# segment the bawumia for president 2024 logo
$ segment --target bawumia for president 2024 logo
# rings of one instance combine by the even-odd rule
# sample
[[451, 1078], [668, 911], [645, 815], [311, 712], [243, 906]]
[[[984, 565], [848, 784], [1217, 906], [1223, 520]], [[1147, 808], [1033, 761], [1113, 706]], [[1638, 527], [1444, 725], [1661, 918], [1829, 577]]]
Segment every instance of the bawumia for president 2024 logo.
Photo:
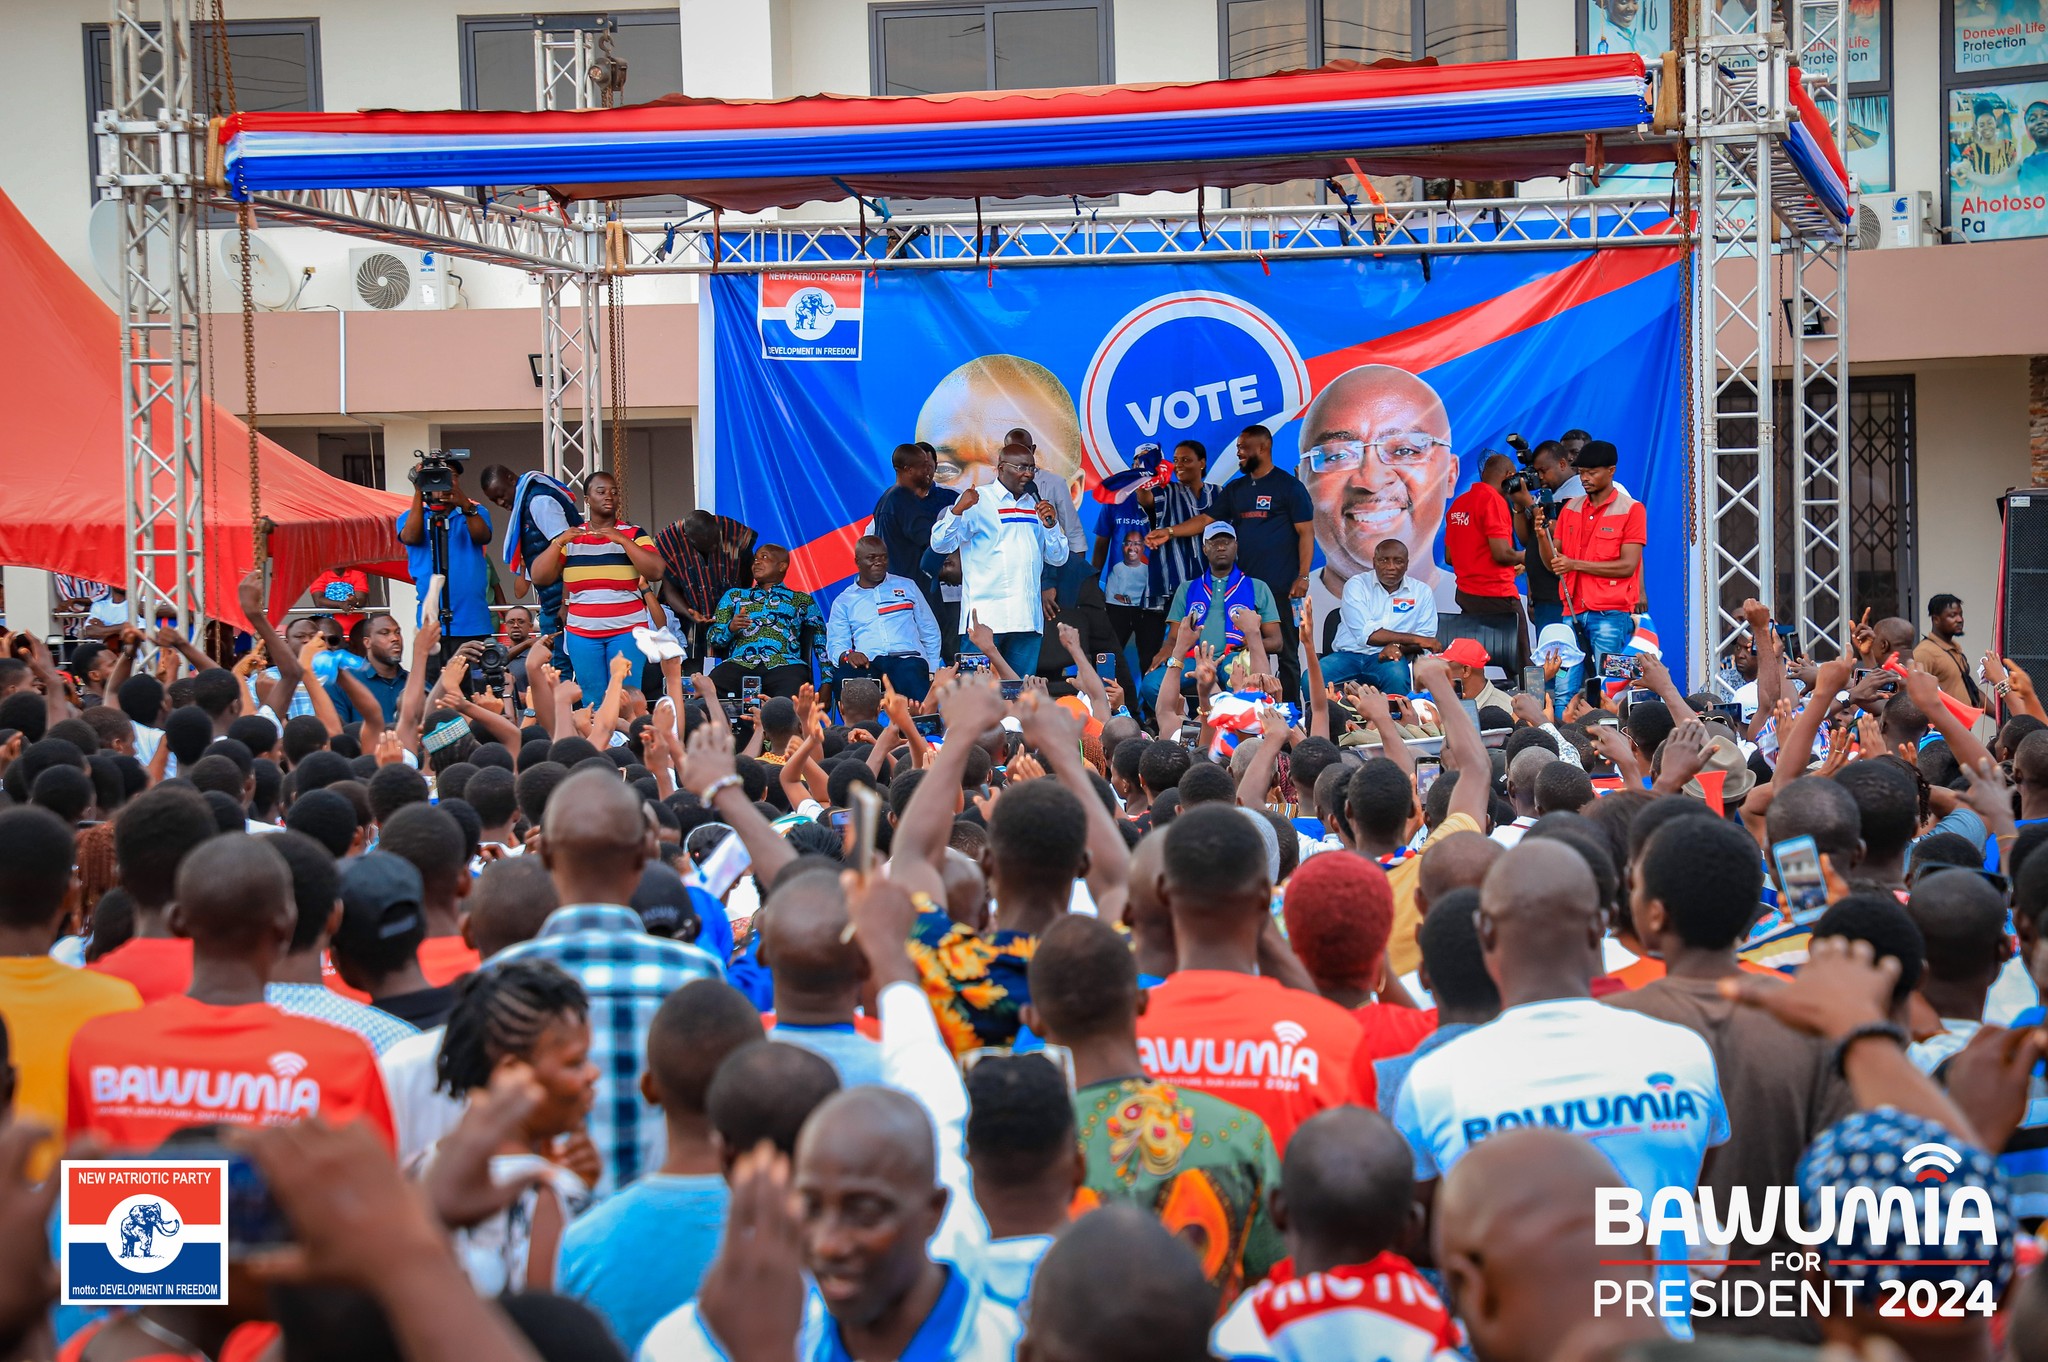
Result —
[[864, 276], [858, 271], [826, 273], [766, 273], [761, 276], [758, 315], [764, 358], [804, 360], [860, 359], [861, 353]]
[[227, 1302], [227, 1163], [202, 1161], [65, 1161], [61, 1167], [60, 1247], [63, 1302], [75, 1305], [157, 1302], [203, 1304]]

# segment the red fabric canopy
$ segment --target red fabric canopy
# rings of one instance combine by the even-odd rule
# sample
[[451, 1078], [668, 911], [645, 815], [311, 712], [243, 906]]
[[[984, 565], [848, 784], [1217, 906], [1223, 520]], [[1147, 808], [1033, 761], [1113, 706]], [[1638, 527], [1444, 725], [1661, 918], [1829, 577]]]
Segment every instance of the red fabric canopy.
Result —
[[[6, 479], [0, 481], [0, 561], [125, 585], [123, 420], [119, 322], [109, 307], [48, 246], [4, 193], [0, 193], [0, 396], [8, 413]], [[335, 479], [282, 447], [258, 438], [262, 514], [276, 525], [269, 537], [272, 570], [268, 609], [279, 617], [318, 575], [331, 567], [354, 564], [401, 573], [404, 555], [393, 526], [409, 499]], [[202, 397], [206, 444], [203, 608], [207, 616], [246, 626], [237, 598], [238, 584], [254, 564], [246, 425]], [[171, 414], [166, 403], [157, 412], [158, 437], [167, 441]]]

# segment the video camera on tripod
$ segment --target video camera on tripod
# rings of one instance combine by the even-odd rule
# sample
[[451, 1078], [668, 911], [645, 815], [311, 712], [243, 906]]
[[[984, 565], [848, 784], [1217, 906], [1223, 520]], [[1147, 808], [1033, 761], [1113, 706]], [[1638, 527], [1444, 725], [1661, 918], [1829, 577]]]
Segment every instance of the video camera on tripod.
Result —
[[415, 466], [408, 471], [408, 479], [425, 495], [452, 492], [461, 465], [470, 458], [469, 449], [437, 449], [430, 451], [415, 450]]

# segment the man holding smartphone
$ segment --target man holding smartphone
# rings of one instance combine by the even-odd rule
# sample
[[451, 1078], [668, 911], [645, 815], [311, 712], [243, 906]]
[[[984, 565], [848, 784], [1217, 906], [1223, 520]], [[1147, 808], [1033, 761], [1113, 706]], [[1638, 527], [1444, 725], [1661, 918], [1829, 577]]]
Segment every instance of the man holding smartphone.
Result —
[[942, 642], [937, 619], [917, 582], [889, 573], [889, 548], [882, 538], [870, 535], [855, 542], [856, 581], [836, 597], [827, 621], [826, 654], [835, 667], [838, 682], [857, 675], [889, 680], [898, 693], [920, 702], [929, 691], [931, 673], [938, 665]]

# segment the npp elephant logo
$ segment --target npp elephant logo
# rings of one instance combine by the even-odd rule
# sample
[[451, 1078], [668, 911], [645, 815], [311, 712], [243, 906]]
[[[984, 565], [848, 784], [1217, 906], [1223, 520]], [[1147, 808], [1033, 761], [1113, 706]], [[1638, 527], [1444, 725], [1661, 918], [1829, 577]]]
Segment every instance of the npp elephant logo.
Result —
[[860, 272], [835, 270], [814, 272], [769, 272], [759, 276], [758, 318], [764, 358], [787, 360], [857, 360], [861, 357], [865, 279]]
[[[120, 1227], [121, 1246], [118, 1256], [125, 1260], [157, 1257], [151, 1250], [156, 1236], [176, 1237], [182, 1224], [161, 1200], [137, 1200], [123, 1217]], [[175, 1257], [177, 1249], [172, 1245], [165, 1257]]]
[[60, 1244], [64, 1302], [73, 1304], [172, 1302], [193, 1304], [226, 1303], [229, 1165], [223, 1160], [66, 1161], [61, 1168]]

